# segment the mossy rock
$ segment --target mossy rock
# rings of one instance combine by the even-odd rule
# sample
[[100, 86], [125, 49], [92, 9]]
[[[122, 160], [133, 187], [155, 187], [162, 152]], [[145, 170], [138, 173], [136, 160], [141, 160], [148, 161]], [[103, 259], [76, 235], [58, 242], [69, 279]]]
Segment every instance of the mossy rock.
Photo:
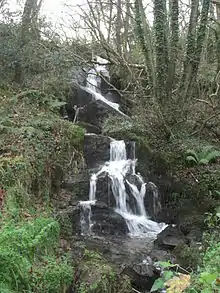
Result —
[[179, 264], [184, 268], [186, 267], [194, 270], [199, 266], [197, 265], [201, 265], [202, 261], [202, 260], [199, 249], [198, 250], [198, 245], [195, 245], [190, 247], [184, 244], [183, 245], [179, 245], [174, 249], [174, 253], [176, 257], [178, 265]]
[[110, 293], [108, 292], [115, 293], [127, 293], [132, 292], [131, 285], [129, 279], [126, 275], [119, 275], [113, 266], [99, 254], [93, 251], [85, 250], [83, 258], [78, 268], [80, 278], [78, 284], [76, 292], [79, 293]]

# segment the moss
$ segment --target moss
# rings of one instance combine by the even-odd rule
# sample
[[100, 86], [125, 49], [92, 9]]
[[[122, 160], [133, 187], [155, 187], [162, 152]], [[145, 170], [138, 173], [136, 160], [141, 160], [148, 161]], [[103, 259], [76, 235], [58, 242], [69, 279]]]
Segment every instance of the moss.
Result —
[[199, 264], [200, 266], [202, 261], [200, 253], [198, 246], [199, 245], [191, 246], [190, 247], [184, 244], [183, 245], [179, 245], [175, 248], [174, 253], [177, 259], [177, 263], [181, 265], [182, 267], [189, 268], [195, 270], [198, 266]]
[[82, 155], [84, 132], [82, 128], [60, 118], [56, 107], [57, 101], [52, 97], [37, 91], [28, 91], [17, 95], [9, 93], [0, 99], [2, 100], [0, 111], [1, 120], [0, 131], [0, 150], [1, 154], [0, 159], [0, 170], [1, 174], [0, 183], [0, 187], [10, 193], [10, 197], [12, 200], [12, 189], [16, 190], [14, 200], [17, 201], [17, 189], [24, 189], [24, 195], [36, 195], [30, 200], [23, 200], [19, 198], [19, 206], [23, 203], [38, 201], [43, 201], [46, 205], [49, 201], [52, 185], [58, 185], [56, 173], [59, 168], [59, 174], [69, 169], [77, 171], [78, 164], [82, 159]]
[[130, 282], [127, 276], [122, 276], [118, 275], [114, 267], [109, 263], [99, 254], [93, 251], [85, 250], [83, 258], [78, 269], [80, 277], [79, 284], [77, 288], [77, 293], [85, 293], [89, 292], [102, 293], [106, 293], [110, 292], [115, 293], [127, 293], [132, 292]]
[[59, 223], [61, 232], [61, 236], [66, 239], [67, 239], [73, 235], [73, 226], [71, 218], [71, 216], [65, 213], [63, 214], [61, 214], [57, 216], [57, 219]]

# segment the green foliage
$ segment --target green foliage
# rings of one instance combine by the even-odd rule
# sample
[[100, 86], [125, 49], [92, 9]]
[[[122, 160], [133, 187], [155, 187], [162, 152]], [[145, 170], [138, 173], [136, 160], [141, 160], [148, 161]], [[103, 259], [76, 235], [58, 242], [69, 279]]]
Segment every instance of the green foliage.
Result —
[[68, 287], [71, 283], [73, 279], [73, 270], [71, 266], [70, 267], [70, 262], [69, 257], [61, 257], [60, 259], [56, 259], [54, 256], [46, 257], [42, 259], [42, 264], [33, 267], [33, 269], [31, 272], [31, 282], [32, 282], [30, 286], [32, 291], [30, 292], [42, 293], [40, 292], [55, 293], [65, 292]]
[[211, 146], [207, 147], [203, 147], [203, 149], [197, 152], [194, 150], [187, 150], [186, 154], [187, 154], [186, 160], [189, 162], [192, 162], [196, 164], [206, 164], [204, 165], [211, 163], [209, 162], [215, 161], [219, 156], [220, 158], [220, 151], [216, 150], [213, 150], [213, 147]]
[[49, 206], [49, 196], [52, 191], [52, 186], [58, 184], [61, 179], [57, 178], [57, 174], [69, 169], [73, 170], [81, 159], [81, 153], [84, 134], [83, 129], [60, 119], [57, 109], [62, 105], [53, 95], [47, 95], [39, 91], [33, 90], [15, 94], [5, 91], [0, 91], [0, 188], [4, 193], [4, 204], [1, 208], [0, 241], [0, 291], [7, 293], [32, 293], [49, 292], [57, 293], [64, 292], [70, 285], [73, 278], [73, 270], [70, 264], [70, 258], [64, 255], [60, 257], [57, 250], [60, 229], [58, 222], [47, 216], [50, 211]]
[[190, 292], [199, 292], [206, 293], [219, 292], [220, 288], [220, 285], [218, 280], [220, 269], [220, 242], [215, 240], [214, 241], [210, 240], [211, 236], [210, 235], [209, 242], [209, 246], [206, 250], [203, 255], [203, 262], [202, 266], [198, 268], [198, 274], [195, 274], [194, 277], [193, 282], [189, 291]]
[[[13, 21], [13, 13], [7, 12], [4, 18], [1, 19], [0, 24], [0, 74], [1, 78], [0, 82], [0, 86], [11, 84], [16, 80], [16, 67], [19, 63], [22, 74], [22, 86], [26, 88], [39, 89], [49, 94], [53, 94], [58, 98], [64, 100], [68, 91], [69, 83], [73, 66], [77, 66], [82, 62], [79, 56], [75, 53], [80, 45], [81, 55], [85, 54], [86, 59], [89, 51], [89, 50], [77, 41], [67, 42], [62, 42], [56, 33], [51, 32], [52, 24], [43, 19], [39, 20], [37, 26], [39, 31], [43, 32], [44, 38], [36, 35], [36, 29], [32, 30], [32, 34], [25, 36], [26, 41], [22, 44], [21, 37], [21, 24], [16, 21]], [[9, 17], [10, 21], [6, 21]]]
[[103, 127], [103, 133], [114, 137], [120, 139], [131, 140], [135, 141], [138, 145], [138, 146], [142, 146], [145, 148], [149, 148], [148, 138], [148, 134], [147, 130], [144, 125], [137, 116], [133, 116], [131, 120], [131, 118], [114, 116], [111, 116], [105, 120]]
[[151, 292], [154, 292], [164, 288], [165, 286], [165, 282], [169, 280], [175, 275], [174, 272], [170, 271], [164, 271], [163, 274], [163, 276], [155, 280], [155, 281], [151, 289]]
[[73, 272], [65, 255], [63, 258], [57, 258], [55, 254], [59, 236], [59, 224], [51, 218], [46, 218], [40, 217], [27, 222], [20, 222], [19, 225], [12, 221], [1, 224], [0, 243], [0, 280], [5, 291], [0, 291], [3, 292], [13, 293], [30, 292], [32, 293], [37, 292], [53, 292], [60, 293], [62, 287], [70, 285], [72, 278]]
[[155, 281], [151, 289], [151, 292], [154, 292], [164, 288], [165, 286], [165, 282], [170, 279], [174, 276], [174, 272], [173, 272], [168, 269], [175, 267], [176, 267], [176, 265], [169, 262], [164, 262], [160, 261], [162, 262], [156, 262], [155, 265], [159, 266], [161, 270], [161, 277], [155, 280]]

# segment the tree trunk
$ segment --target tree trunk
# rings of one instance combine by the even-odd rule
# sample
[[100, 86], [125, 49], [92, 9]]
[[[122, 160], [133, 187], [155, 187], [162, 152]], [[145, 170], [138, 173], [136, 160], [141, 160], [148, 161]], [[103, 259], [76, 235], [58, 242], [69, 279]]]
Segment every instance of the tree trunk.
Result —
[[196, 78], [198, 71], [199, 66], [201, 58], [201, 55], [204, 44], [207, 28], [208, 19], [208, 15], [211, 1], [209, 0], [204, 0], [203, 3], [201, 15], [200, 25], [198, 29], [197, 36], [196, 46], [195, 50], [195, 54], [193, 64], [193, 78]]
[[121, 15], [122, 13], [122, 5], [121, 0], [118, 0], [117, 3], [117, 9], [116, 26], [116, 45], [117, 51], [120, 55], [121, 57], [122, 53], [122, 46], [121, 37], [122, 21]]
[[135, 3], [135, 18], [137, 34], [137, 38], [141, 47], [145, 60], [145, 62], [147, 69], [148, 82], [152, 90], [152, 93], [155, 98], [156, 94], [156, 80], [155, 73], [154, 54], [152, 44], [151, 31], [148, 23], [147, 23], [143, 5], [142, 0], [136, 0]]
[[167, 84], [169, 96], [170, 97], [172, 96], [172, 92], [174, 81], [176, 69], [176, 63], [178, 55], [179, 32], [179, 9], [178, 0], [171, 0], [170, 7], [171, 11], [170, 12], [170, 19], [171, 17], [170, 26], [171, 35], [170, 50], [170, 59], [168, 73], [168, 80]]
[[23, 83], [24, 75], [23, 77], [24, 74], [22, 66], [22, 50], [25, 45], [29, 42], [32, 37], [33, 39], [33, 31], [31, 30], [35, 25], [35, 30], [36, 28], [36, 24], [38, 17], [39, 13], [43, 0], [40, 0], [38, 4], [38, 0], [26, 0], [22, 16], [21, 27], [21, 31], [18, 50], [20, 51], [20, 60], [17, 60], [16, 64], [15, 65], [15, 70], [14, 81], [17, 83], [21, 84]]
[[183, 103], [185, 103], [186, 98], [190, 84], [192, 79], [193, 68], [193, 61], [195, 49], [196, 37], [196, 30], [198, 18], [198, 12], [199, 0], [192, 0], [191, 5], [191, 9], [189, 25], [188, 29], [187, 42], [186, 58], [184, 64], [183, 74], [181, 82], [181, 86]]
[[168, 96], [167, 91], [167, 86], [166, 88], [167, 83], [168, 71], [168, 60], [169, 62], [168, 54], [168, 50], [167, 27], [168, 23], [167, 21], [166, 0], [154, 0], [154, 24], [155, 40], [156, 62], [156, 78], [157, 96], [159, 101], [161, 105], [165, 105]]

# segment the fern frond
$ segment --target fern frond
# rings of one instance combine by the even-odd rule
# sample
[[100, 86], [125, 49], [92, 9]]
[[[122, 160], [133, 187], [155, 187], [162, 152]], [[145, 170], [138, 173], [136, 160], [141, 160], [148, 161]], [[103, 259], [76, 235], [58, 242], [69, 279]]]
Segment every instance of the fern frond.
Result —
[[199, 164], [203, 164], [206, 165], [210, 162], [205, 158], [201, 158], [203, 159], [200, 159]]
[[210, 152], [209, 152], [206, 157], [206, 160], [209, 162], [215, 160], [219, 157], [220, 157], [220, 151], [214, 150]]
[[197, 164], [198, 163], [197, 159], [193, 156], [187, 156], [186, 159], [188, 161], [192, 161]]
[[195, 150], [190, 149], [186, 151], [186, 153], [190, 158], [191, 156], [194, 157], [196, 162], [199, 162], [199, 158], [198, 155]]
[[213, 146], [206, 146], [204, 147], [200, 150], [199, 155], [198, 153], [200, 159], [204, 158], [213, 150]]

